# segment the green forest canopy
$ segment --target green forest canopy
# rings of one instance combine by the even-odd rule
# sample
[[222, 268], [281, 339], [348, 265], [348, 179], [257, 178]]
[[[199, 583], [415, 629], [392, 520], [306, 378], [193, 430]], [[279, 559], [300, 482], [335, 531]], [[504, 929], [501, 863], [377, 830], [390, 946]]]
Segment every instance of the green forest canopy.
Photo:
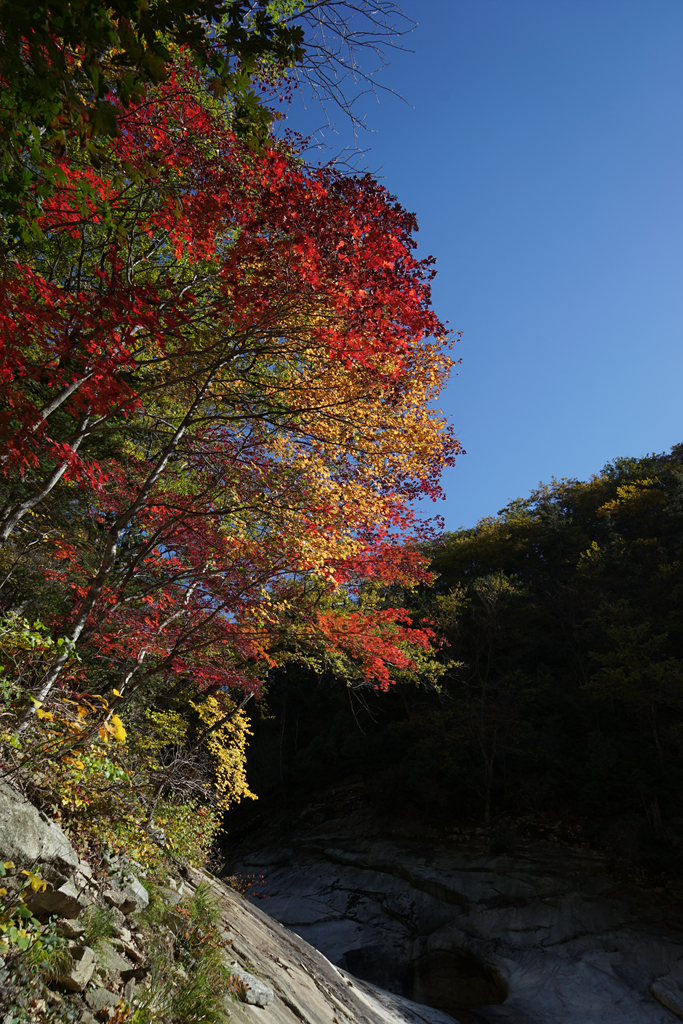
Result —
[[505, 833], [519, 818], [583, 823], [582, 837], [612, 843], [626, 855], [670, 869], [680, 852], [683, 823], [683, 444], [666, 455], [616, 459], [588, 481], [554, 480], [471, 528], [449, 533], [429, 548], [438, 578], [433, 586], [402, 596], [416, 618], [428, 617], [448, 644], [440, 656], [446, 670], [438, 685], [399, 685], [390, 695], [365, 694], [355, 707], [323, 677], [290, 672], [273, 683], [267, 700], [273, 719], [257, 725], [251, 775], [259, 793], [284, 789], [287, 798], [309, 796], [312, 788], [362, 776], [379, 809], [396, 818], [424, 815], [445, 826], [489, 821]]

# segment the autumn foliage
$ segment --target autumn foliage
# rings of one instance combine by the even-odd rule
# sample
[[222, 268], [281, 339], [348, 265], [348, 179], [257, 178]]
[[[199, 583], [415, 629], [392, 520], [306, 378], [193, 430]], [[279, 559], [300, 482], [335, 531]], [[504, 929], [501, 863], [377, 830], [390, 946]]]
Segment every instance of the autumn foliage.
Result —
[[64, 642], [26, 683], [43, 708], [72, 689], [106, 694], [110, 713], [178, 694], [216, 701], [215, 715], [246, 691], [257, 694], [273, 667], [300, 658], [330, 663], [348, 683], [388, 687], [397, 672], [410, 674], [433, 645], [432, 632], [380, 597], [394, 583], [405, 589], [430, 578], [415, 541], [429, 532], [415, 517], [411, 502], [440, 497], [439, 475], [459, 449], [434, 402], [452, 367], [446, 330], [430, 307], [431, 263], [414, 257], [416, 221], [371, 177], [345, 177], [332, 169], [309, 168], [279, 144], [255, 152], [236, 137], [225, 113], [205, 92], [198, 72], [180, 59], [166, 81], [118, 113], [120, 132], [97, 165], [79, 148], [66, 149], [32, 241], [6, 246], [0, 301], [0, 461], [4, 470], [0, 528], [3, 607], [30, 606]]

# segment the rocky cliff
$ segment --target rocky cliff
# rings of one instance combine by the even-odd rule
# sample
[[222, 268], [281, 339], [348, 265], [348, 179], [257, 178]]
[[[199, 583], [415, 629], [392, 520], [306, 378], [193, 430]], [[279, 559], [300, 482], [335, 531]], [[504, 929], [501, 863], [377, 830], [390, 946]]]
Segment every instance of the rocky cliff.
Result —
[[[42, 988], [22, 991], [24, 1017], [16, 1017], [10, 1003], [2, 1021], [126, 1022], [146, 1006], [146, 1019], [161, 1024], [187, 1018], [174, 1016], [160, 996], [190, 987], [207, 938], [224, 959], [219, 1017], [243, 1024], [500, 1024], [665, 1024], [683, 1016], [683, 935], [675, 907], [616, 883], [606, 858], [588, 850], [533, 843], [511, 855], [492, 857], [475, 840], [402, 830], [391, 835], [361, 812], [330, 818], [323, 808], [311, 808], [284, 837], [269, 825], [262, 836], [251, 836], [239, 866], [245, 873], [263, 873], [268, 880], [259, 907], [207, 873], [180, 866], [156, 892], [155, 917], [149, 918], [148, 889], [135, 874], [146, 868], [111, 856], [95, 869], [80, 858], [62, 831], [11, 787], [0, 784], [0, 861], [11, 863], [7, 887], [29, 877], [41, 882], [25, 889], [25, 901], [43, 934], [59, 936], [62, 959], [43, 975]], [[189, 950], [187, 908], [201, 891], [217, 911], [212, 932], [192, 926], [199, 941]], [[92, 940], [93, 907], [109, 914], [110, 936]], [[4, 1008], [12, 985], [12, 956], [0, 970]]]
[[488, 1021], [492, 1024], [577, 1024], [595, 1020], [612, 1024], [668, 1024], [675, 1014], [683, 1018], [683, 918], [660, 894], [643, 893], [614, 880], [609, 860], [598, 852], [541, 842], [521, 844], [511, 854], [494, 856], [475, 838], [379, 827], [369, 814], [346, 808], [341, 794], [339, 816], [330, 815], [330, 802], [310, 807], [287, 831], [254, 833], [235, 848], [232, 871], [265, 876], [261, 906], [341, 967], [376, 985], [464, 1020]]
[[[35, 922], [30, 938], [59, 942], [62, 956], [29, 979], [23, 969], [21, 952], [15, 945], [0, 963], [0, 1008], [3, 1023], [65, 1021], [86, 1024], [109, 1021], [119, 1024], [138, 1019], [136, 1012], [157, 1024], [174, 1024], [178, 1020], [233, 1020], [239, 1024], [453, 1024], [452, 1018], [437, 1009], [419, 1005], [360, 980], [331, 964], [322, 954], [210, 874], [185, 867], [166, 878], [153, 922], [153, 935], [146, 918], [149, 902], [148, 889], [135, 874], [146, 867], [107, 856], [104, 870], [94, 870], [78, 854], [61, 829], [8, 784], [0, 783], [0, 861], [7, 864], [5, 904], [18, 905], [11, 892], [24, 885], [21, 905], [29, 908]], [[175, 990], [194, 984], [186, 968], [201, 957], [208, 930], [203, 930], [188, 959], [187, 931], [193, 926], [184, 910], [200, 890], [217, 910], [214, 930], [226, 967], [224, 992], [216, 992], [217, 1017], [177, 1016], [170, 1008]], [[93, 910], [108, 915], [109, 933], [93, 942]], [[27, 874], [36, 881], [35, 889], [25, 885]]]

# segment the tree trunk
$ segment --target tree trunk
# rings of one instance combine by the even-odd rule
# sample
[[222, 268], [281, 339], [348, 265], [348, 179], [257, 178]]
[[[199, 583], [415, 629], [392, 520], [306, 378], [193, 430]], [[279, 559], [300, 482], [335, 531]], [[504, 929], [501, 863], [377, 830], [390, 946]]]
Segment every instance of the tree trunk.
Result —
[[[68, 464], [66, 461], [55, 467], [34, 493], [21, 502], [3, 517], [0, 527], [0, 546], [4, 545], [20, 520], [52, 491], [68, 468]], [[70, 446], [73, 452], [76, 453], [82, 441], [88, 434], [87, 426], [89, 421], [89, 416], [85, 416], [80, 420], [78, 431]]]

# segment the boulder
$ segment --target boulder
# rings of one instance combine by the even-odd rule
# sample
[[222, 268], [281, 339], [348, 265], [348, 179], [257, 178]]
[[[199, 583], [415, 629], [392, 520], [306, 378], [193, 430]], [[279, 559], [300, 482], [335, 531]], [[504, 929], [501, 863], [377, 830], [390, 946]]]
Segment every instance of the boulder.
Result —
[[122, 890], [116, 887], [111, 887], [102, 893], [104, 901], [110, 906], [120, 911], [126, 900], [126, 898]]
[[40, 891], [30, 897], [26, 896], [26, 904], [36, 916], [44, 915], [58, 915], [65, 918], [76, 918], [85, 908], [93, 903], [93, 899], [77, 886], [73, 880], [69, 879], [57, 888], [49, 885], [45, 891]]
[[665, 976], [654, 981], [650, 988], [651, 994], [664, 1006], [683, 1020], [683, 962], [680, 962]]
[[240, 983], [240, 998], [242, 1002], [260, 1007], [268, 1007], [273, 1001], [274, 991], [259, 979], [233, 962], [230, 968], [232, 974]]
[[131, 969], [132, 965], [119, 954], [109, 942], [105, 941], [101, 941], [98, 945], [97, 957], [100, 967], [107, 971], [126, 972]]
[[146, 909], [149, 904], [149, 895], [143, 884], [134, 876], [129, 876], [123, 888], [123, 891], [126, 901], [120, 909], [125, 915]]
[[96, 956], [94, 950], [86, 946], [75, 946], [70, 949], [71, 959], [71, 964], [64, 973], [55, 978], [55, 982], [61, 985], [70, 991], [79, 992], [84, 991], [91, 979], [97, 966]]
[[149, 904], [149, 896], [146, 889], [136, 877], [130, 876], [119, 886], [113, 886], [102, 894], [105, 902], [119, 910], [126, 916], [146, 908]]
[[87, 1004], [96, 1015], [105, 1008], [115, 1007], [120, 1001], [121, 997], [115, 993], [105, 988], [97, 988], [87, 993], [85, 997]]
[[74, 918], [58, 918], [54, 925], [58, 935], [70, 939], [79, 939], [85, 932], [85, 927], [81, 922]]
[[60, 827], [39, 811], [20, 793], [7, 782], [0, 782], [0, 819], [2, 826], [0, 833], [0, 860], [13, 861], [19, 869], [34, 868], [41, 877], [56, 887], [72, 877], [79, 865], [79, 856]]

